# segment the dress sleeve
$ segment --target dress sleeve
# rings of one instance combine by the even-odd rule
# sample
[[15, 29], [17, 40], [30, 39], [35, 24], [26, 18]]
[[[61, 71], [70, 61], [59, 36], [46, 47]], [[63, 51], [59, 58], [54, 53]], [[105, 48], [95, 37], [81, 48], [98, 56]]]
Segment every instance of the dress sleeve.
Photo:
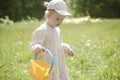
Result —
[[33, 32], [32, 39], [30, 46], [32, 53], [34, 53], [35, 49], [39, 47], [39, 49], [43, 49], [43, 43], [45, 39], [45, 30], [43, 28], [39, 28], [37, 29]]

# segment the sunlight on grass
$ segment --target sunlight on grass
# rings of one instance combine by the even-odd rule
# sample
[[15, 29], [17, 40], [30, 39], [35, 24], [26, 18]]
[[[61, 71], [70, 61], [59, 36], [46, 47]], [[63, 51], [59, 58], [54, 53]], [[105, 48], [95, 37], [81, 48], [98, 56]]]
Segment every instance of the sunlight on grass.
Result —
[[[63, 22], [65, 23], [61, 26], [62, 34], [62, 41], [70, 44], [73, 49], [74, 49], [76, 53], [74, 57], [72, 58], [66, 56], [66, 60], [68, 68], [69, 73], [71, 78], [71, 80], [120, 80], [120, 36], [119, 32], [120, 28], [120, 20], [118, 19], [110, 19], [112, 20], [105, 19], [101, 19], [95, 22], [91, 22], [93, 19], [92, 20], [79, 22], [80, 18], [77, 22]], [[29, 46], [33, 30], [40, 25], [43, 21], [33, 20], [29, 20], [31, 21], [23, 21], [14, 23], [0, 23], [0, 73], [0, 80], [29, 80], [32, 78], [29, 76], [29, 72], [30, 60], [33, 58], [30, 52]], [[73, 21], [77, 21], [76, 19], [72, 19]]]
[[63, 23], [71, 23], [78, 24], [84, 22], [90, 22], [94, 23], [98, 22], [102, 22], [102, 20], [98, 18], [96, 19], [90, 18], [90, 16], [85, 16], [87, 17], [75, 18], [66, 18]]

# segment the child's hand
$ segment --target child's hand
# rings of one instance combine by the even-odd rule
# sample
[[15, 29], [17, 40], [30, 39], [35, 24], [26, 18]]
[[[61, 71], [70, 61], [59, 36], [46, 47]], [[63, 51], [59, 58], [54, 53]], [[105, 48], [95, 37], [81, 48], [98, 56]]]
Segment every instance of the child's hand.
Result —
[[42, 55], [45, 51], [45, 48], [39, 45], [35, 45], [32, 47], [32, 51], [33, 55], [37, 53], [38, 55]]
[[73, 57], [74, 56], [74, 52], [71, 48], [69, 44], [63, 43], [62, 42], [62, 46], [64, 50], [64, 53], [66, 53], [70, 56]]
[[40, 55], [44, 53], [45, 52], [45, 48], [44, 47], [40, 48], [38, 46], [35, 50], [35, 53], [40, 54]]
[[68, 55], [72, 57], [73, 57], [75, 53], [74, 52], [71, 48], [68, 50]]

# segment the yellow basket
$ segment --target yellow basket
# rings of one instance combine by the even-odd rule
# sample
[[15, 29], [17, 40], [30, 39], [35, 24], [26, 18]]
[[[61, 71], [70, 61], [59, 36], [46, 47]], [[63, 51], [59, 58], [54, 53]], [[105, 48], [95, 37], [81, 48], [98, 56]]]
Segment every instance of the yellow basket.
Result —
[[52, 51], [47, 50], [46, 49], [47, 53], [49, 53], [51, 60], [51, 65], [46, 62], [41, 60], [37, 60], [37, 53], [35, 56], [35, 60], [31, 60], [30, 74], [35, 80], [48, 80], [49, 77], [51, 72], [52, 72], [54, 63], [54, 58], [51, 52]]

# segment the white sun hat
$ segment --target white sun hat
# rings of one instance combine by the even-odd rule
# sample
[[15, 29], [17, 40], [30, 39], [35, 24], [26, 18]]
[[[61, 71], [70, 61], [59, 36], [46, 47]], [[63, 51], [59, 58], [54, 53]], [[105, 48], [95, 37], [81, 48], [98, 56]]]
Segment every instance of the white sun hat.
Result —
[[67, 7], [65, 2], [62, 0], [52, 0], [48, 3], [47, 8], [47, 10], [54, 10], [59, 14], [65, 16], [71, 16], [71, 14], [67, 11]]

